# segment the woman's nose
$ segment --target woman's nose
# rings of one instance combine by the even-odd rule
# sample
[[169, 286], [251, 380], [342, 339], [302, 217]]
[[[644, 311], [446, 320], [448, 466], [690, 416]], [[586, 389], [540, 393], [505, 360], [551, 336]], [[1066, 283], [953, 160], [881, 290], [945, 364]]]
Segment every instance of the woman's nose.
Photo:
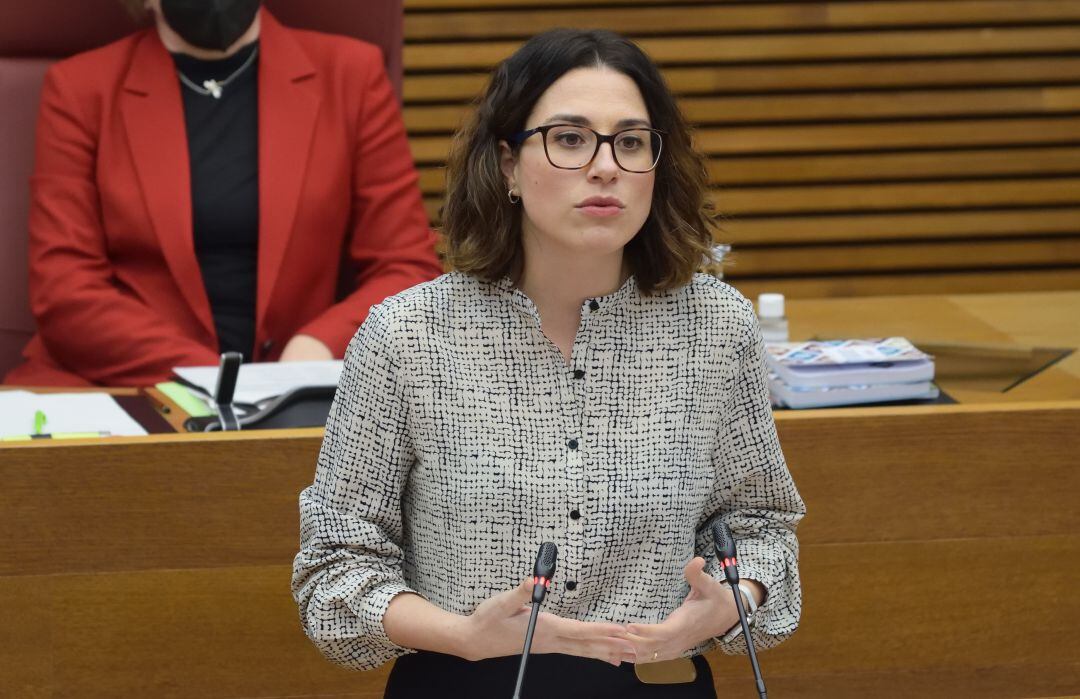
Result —
[[609, 180], [617, 176], [619, 168], [615, 160], [612, 143], [602, 143], [589, 167], [589, 174], [590, 178], [596, 178], [605, 180]]

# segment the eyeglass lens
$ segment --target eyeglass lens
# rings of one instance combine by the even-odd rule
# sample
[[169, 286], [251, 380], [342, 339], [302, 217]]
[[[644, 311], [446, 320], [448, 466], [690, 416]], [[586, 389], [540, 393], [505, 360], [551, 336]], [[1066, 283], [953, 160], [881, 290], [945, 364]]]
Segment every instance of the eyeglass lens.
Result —
[[[545, 144], [548, 157], [552, 164], [559, 168], [576, 169], [584, 167], [592, 160], [597, 151], [597, 134], [586, 128], [568, 125], [559, 125], [547, 131]], [[613, 150], [615, 161], [622, 169], [633, 172], [647, 172], [656, 165], [661, 148], [660, 135], [645, 129], [632, 129], [619, 132], [615, 138]]]

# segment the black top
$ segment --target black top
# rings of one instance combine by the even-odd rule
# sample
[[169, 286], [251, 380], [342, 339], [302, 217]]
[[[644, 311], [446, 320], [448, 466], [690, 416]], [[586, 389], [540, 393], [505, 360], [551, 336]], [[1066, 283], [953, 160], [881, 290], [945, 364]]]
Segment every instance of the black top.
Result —
[[254, 347], [259, 221], [257, 67], [256, 41], [223, 60], [202, 60], [181, 54], [173, 54], [175, 65], [182, 75], [200, 88], [208, 78], [222, 82], [233, 76], [221, 89], [220, 99], [198, 92], [181, 80], [190, 162], [194, 246], [213, 315], [221, 352], [239, 351], [250, 361]]

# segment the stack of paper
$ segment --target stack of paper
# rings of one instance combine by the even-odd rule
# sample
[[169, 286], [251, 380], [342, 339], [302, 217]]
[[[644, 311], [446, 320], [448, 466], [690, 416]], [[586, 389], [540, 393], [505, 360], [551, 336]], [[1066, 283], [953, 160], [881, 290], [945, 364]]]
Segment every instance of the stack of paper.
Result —
[[[329, 387], [337, 386], [344, 363], [340, 359], [327, 361], [247, 363], [240, 366], [234, 397], [234, 403], [256, 405], [294, 389], [308, 386]], [[219, 367], [215, 366], [199, 367], [177, 367], [172, 371], [188, 385], [197, 389], [203, 399], [209, 402], [216, 388]]]
[[39, 394], [20, 390], [0, 391], [0, 439], [9, 440], [98, 436], [126, 436], [147, 435], [146, 430], [137, 422], [108, 394], [97, 392]]
[[932, 357], [918, 350], [906, 338], [894, 337], [883, 339], [816, 341], [797, 343], [766, 343], [770, 376], [770, 389], [774, 404], [792, 408], [814, 408], [916, 399], [934, 399], [940, 394], [934, 383], [934, 363]]

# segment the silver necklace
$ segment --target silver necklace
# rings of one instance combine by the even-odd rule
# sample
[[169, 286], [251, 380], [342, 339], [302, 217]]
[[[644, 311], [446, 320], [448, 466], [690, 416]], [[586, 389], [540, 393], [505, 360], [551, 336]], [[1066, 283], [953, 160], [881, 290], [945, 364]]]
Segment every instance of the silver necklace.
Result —
[[220, 81], [212, 79], [203, 80], [202, 86], [198, 85], [187, 77], [183, 72], [178, 69], [177, 72], [182, 83], [189, 88], [199, 94], [206, 96], [212, 96], [216, 99], [220, 99], [224, 88], [251, 65], [258, 54], [258, 47], [256, 47], [242, 65], [226, 78]]

